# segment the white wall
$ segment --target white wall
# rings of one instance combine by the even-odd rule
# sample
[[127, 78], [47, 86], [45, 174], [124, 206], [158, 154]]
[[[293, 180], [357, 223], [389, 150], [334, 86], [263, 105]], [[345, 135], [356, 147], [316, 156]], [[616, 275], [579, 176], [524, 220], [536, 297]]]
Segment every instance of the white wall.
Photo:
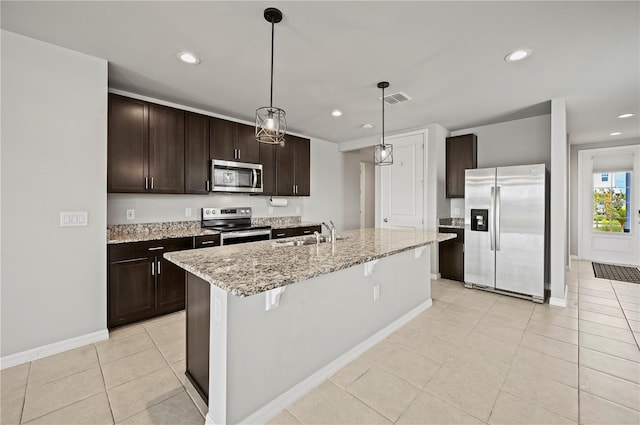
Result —
[[[4, 364], [6, 356], [65, 340], [102, 332], [106, 334], [106, 231], [107, 61], [4, 31], [1, 36], [2, 84], [1, 100], [2, 140], [1, 174], [2, 221], [1, 352]], [[59, 228], [60, 211], [88, 211], [88, 227]]]
[[[342, 223], [345, 230], [356, 229], [360, 227], [360, 161], [361, 155], [360, 151], [342, 152], [342, 168], [343, 174], [341, 183], [342, 189], [343, 208]], [[333, 167], [329, 167], [327, 171], [332, 170]]]
[[550, 280], [551, 297], [550, 304], [566, 306], [565, 267], [568, 263], [567, 229], [568, 181], [567, 158], [568, 146], [566, 121], [567, 119], [565, 99], [552, 99], [551, 104], [551, 158], [550, 177], [551, 181], [550, 196]]
[[612, 147], [633, 145], [640, 143], [640, 139], [625, 139], [627, 140], [606, 141], [594, 143], [575, 145], [570, 145], [570, 187], [569, 191], [570, 197], [569, 212], [569, 216], [574, 218], [570, 223], [570, 255], [578, 255], [578, 222], [577, 218], [579, 213], [578, 208], [578, 153], [580, 150]]
[[[544, 163], [549, 170], [551, 162], [551, 145], [550, 141], [551, 125], [551, 115], [544, 115], [534, 117], [452, 131], [451, 136], [473, 133], [477, 135], [477, 168], [483, 168]], [[464, 217], [464, 200], [451, 199], [450, 217]], [[445, 163], [441, 162], [441, 168], [445, 170]], [[460, 213], [454, 212], [457, 207]]]

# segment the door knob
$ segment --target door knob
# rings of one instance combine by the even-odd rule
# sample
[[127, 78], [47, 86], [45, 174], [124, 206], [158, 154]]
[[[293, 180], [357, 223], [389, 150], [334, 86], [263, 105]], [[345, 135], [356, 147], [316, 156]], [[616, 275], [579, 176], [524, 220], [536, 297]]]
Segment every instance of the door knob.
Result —
[[385, 223], [389, 221], [388, 220], [387, 218], [383, 218], [385, 219], [383, 220]]

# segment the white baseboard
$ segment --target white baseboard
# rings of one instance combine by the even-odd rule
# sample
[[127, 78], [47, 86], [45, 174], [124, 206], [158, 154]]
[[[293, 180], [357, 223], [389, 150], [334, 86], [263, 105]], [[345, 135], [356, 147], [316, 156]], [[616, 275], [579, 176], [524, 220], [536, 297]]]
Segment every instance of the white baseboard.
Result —
[[441, 279], [441, 274], [439, 273], [431, 273], [431, 279], [433, 280], [437, 280]]
[[25, 363], [56, 354], [110, 338], [107, 328], [89, 334], [83, 335], [54, 343], [38, 347], [17, 353], [5, 356], [0, 359], [0, 370]]
[[577, 255], [570, 255], [570, 258], [573, 260], [581, 260], [581, 258]]
[[[287, 391], [254, 412], [239, 423], [244, 424], [265, 424], [281, 411], [300, 398], [354, 360], [410, 321], [432, 305], [432, 298], [424, 302], [390, 324], [308, 377]], [[205, 423], [207, 425], [218, 425], [211, 416], [207, 413]]]
[[565, 285], [565, 291], [564, 298], [558, 298], [550, 297], [549, 302], [550, 306], [551, 305], [562, 307], [566, 307], [567, 305], [568, 287], [569, 286]]

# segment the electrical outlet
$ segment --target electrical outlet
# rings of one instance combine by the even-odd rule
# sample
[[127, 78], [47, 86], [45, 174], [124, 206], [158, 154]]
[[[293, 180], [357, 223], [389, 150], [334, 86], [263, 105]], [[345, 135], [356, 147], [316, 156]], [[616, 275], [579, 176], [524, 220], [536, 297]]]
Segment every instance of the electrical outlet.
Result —
[[375, 302], [379, 300], [380, 298], [380, 286], [381, 285], [377, 284], [373, 286], [373, 301]]
[[300, 207], [296, 207], [296, 214], [300, 214], [301, 213], [301, 209]]
[[126, 219], [129, 220], [134, 220], [135, 218], [135, 210], [133, 209], [130, 209], [126, 210]]
[[185, 217], [191, 217], [192, 215], [192, 209], [190, 208], [185, 208]]
[[60, 212], [60, 227], [83, 227], [88, 225], [88, 212]]
[[454, 208], [454, 215], [459, 216], [460, 212], [460, 208]]

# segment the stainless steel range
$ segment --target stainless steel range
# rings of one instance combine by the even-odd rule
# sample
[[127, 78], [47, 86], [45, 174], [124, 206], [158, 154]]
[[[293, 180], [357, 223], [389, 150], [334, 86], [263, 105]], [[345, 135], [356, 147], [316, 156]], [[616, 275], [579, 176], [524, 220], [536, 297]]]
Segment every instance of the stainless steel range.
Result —
[[227, 245], [264, 240], [269, 240], [271, 235], [271, 226], [251, 226], [252, 209], [249, 207], [233, 207], [231, 208], [202, 208], [202, 219], [201, 224], [202, 228], [210, 229], [219, 231], [221, 236], [221, 245]]

